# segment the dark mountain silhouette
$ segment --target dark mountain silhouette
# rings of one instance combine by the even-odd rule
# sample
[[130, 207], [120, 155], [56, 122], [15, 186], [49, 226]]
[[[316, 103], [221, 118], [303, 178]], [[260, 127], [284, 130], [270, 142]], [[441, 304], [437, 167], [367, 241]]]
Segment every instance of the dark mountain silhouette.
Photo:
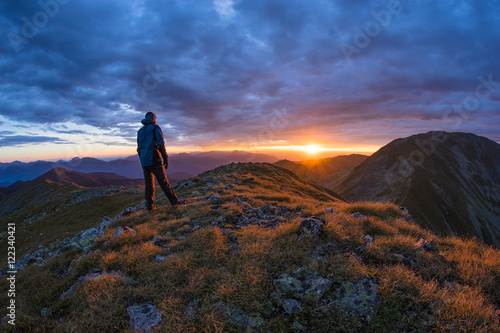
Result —
[[450, 235], [473, 235], [489, 244], [500, 246], [500, 145], [486, 138], [466, 133], [431, 132], [393, 141], [363, 161], [339, 186], [332, 187], [348, 200], [395, 201], [399, 204], [407, 207], [413, 216], [426, 227], [441, 234]]
[[23, 188], [37, 183], [44, 180], [48, 180], [54, 182], [68, 184], [73, 184], [85, 187], [96, 187], [116, 185], [144, 185], [144, 179], [132, 179], [112, 173], [106, 172], [83, 173], [58, 167], [53, 169], [34, 179], [29, 181], [18, 181], [8, 187], [0, 188], [0, 192], [6, 195], [13, 193]]

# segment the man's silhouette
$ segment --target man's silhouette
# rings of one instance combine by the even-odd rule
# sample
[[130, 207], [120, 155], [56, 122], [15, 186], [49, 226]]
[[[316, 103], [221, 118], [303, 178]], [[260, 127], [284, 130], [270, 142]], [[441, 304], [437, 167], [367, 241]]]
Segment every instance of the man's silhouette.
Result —
[[149, 211], [156, 209], [154, 204], [155, 188], [153, 175], [155, 176], [163, 191], [172, 205], [175, 206], [182, 203], [174, 193], [169, 184], [165, 171], [168, 167], [168, 156], [165, 147], [164, 138], [161, 129], [156, 123], [156, 115], [152, 112], [147, 112], [144, 119], [140, 122], [144, 125], [137, 133], [137, 152], [139, 156], [143, 170], [145, 182], [145, 194], [146, 206]]

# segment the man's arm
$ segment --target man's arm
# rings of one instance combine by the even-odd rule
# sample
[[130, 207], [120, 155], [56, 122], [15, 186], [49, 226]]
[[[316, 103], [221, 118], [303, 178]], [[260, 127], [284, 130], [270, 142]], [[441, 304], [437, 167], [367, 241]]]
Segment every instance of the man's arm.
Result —
[[169, 165], [168, 159], [168, 155], [166, 151], [164, 140], [164, 137], [160, 127], [158, 125], [156, 129], [155, 128], [155, 133], [156, 145], [162, 157], [165, 168], [166, 170], [168, 167], [168, 163]]
[[140, 158], [141, 152], [140, 154], [139, 140], [139, 136], [137, 133], [137, 152]]

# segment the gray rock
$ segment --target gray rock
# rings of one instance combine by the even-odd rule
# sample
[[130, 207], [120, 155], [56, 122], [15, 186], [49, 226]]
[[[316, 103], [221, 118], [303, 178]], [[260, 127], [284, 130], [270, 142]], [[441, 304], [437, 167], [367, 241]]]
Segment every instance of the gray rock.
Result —
[[304, 280], [313, 274], [313, 273], [304, 267], [299, 267], [299, 268], [291, 272], [290, 275], [291, 276], [295, 278], [300, 280]]
[[161, 314], [153, 305], [149, 304], [143, 304], [131, 306], [127, 308], [127, 312], [130, 317], [130, 327], [137, 332], [148, 332], [151, 330], [161, 322]]
[[435, 252], [435, 251], [431, 243], [426, 240], [422, 238], [421, 237], [415, 245], [416, 248], [427, 252]]
[[98, 228], [101, 232], [102, 231], [107, 228], [110, 224], [114, 222], [114, 219], [108, 217], [104, 217], [101, 223]]
[[159, 235], [155, 235], [151, 241], [151, 243], [156, 245], [157, 244], [160, 242], [160, 237]]
[[369, 235], [364, 235], [366, 236], [362, 236], [361, 239], [364, 243], [369, 244], [373, 243], [374, 241], [373, 237]]
[[330, 208], [326, 208], [326, 213], [335, 214], [337, 213], [335, 209]]
[[220, 310], [226, 319], [232, 324], [244, 329], [253, 328], [257, 328], [263, 325], [265, 321], [259, 313], [252, 314], [248, 314], [244, 312], [241, 308], [233, 304], [227, 304], [223, 302], [220, 302], [215, 305], [216, 308]]
[[374, 310], [379, 303], [378, 291], [379, 287], [375, 282], [374, 278], [370, 276], [364, 276], [358, 279], [350, 281], [344, 281], [340, 287], [337, 290], [330, 305], [334, 308], [345, 312], [354, 315], [369, 316]]
[[52, 312], [50, 308], [42, 308], [40, 312], [40, 315], [43, 317], [47, 317], [52, 315]]
[[279, 279], [274, 280], [274, 284], [275, 290], [279, 293], [285, 294], [297, 298], [301, 298], [304, 290], [303, 286], [301, 281], [287, 274], [283, 274]]
[[319, 301], [328, 290], [330, 290], [332, 283], [330, 280], [319, 276], [311, 276], [304, 281], [304, 285], [308, 288], [305, 290], [303, 298], [309, 302], [314, 302]]
[[314, 216], [310, 218], [306, 218], [301, 221], [298, 232], [300, 236], [304, 236], [317, 237], [323, 230], [326, 223], [324, 219], [317, 217]]
[[166, 259], [166, 257], [161, 255], [157, 255], [153, 260], [153, 261], [158, 262], [160, 262]]
[[350, 216], [356, 219], [363, 219], [363, 220], [368, 218], [368, 217], [358, 212], [355, 213]]
[[91, 247], [92, 247], [98, 237], [102, 236], [103, 232], [101, 231], [97, 228], [91, 228], [82, 231], [76, 235], [72, 238], [69, 245], [73, 245], [78, 248], [83, 250], [87, 250]]
[[287, 299], [282, 301], [281, 305], [284, 310], [287, 314], [293, 314], [293, 313], [302, 311], [302, 306], [300, 302], [294, 299]]
[[202, 196], [202, 194], [200, 192], [196, 191], [192, 191], [191, 194], [191, 196], [196, 197]]
[[218, 202], [220, 198], [220, 196], [216, 193], [212, 194], [214, 195], [209, 196], [207, 200], [205, 200], [209, 203], [218, 203]]
[[113, 237], [119, 237], [125, 234], [135, 235], [136, 233], [137, 232], [133, 229], [126, 226], [122, 226], [124, 227], [118, 227], [116, 228], [114, 234], [113, 232]]

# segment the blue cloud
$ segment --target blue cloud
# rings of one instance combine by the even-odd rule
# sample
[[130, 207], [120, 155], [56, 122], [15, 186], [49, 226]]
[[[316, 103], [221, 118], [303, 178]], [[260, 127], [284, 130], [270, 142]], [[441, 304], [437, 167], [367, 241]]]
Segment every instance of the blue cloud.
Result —
[[21, 135], [8, 135], [0, 138], [0, 147], [5, 146], [13, 146], [29, 144], [39, 144], [48, 142], [55, 143], [63, 143], [66, 141], [56, 137], [41, 136]]
[[[235, 1], [226, 9], [207, 1], [116, 1], [72, 1], [59, 6], [58, 10], [16, 54], [8, 38], [2, 38], [0, 45], [4, 58], [0, 64], [0, 115], [15, 120], [46, 124], [69, 121], [107, 129], [120, 126], [132, 143], [134, 131], [126, 126], [139, 126], [140, 115], [120, 112], [120, 102], [140, 111], [153, 111], [173, 126], [168, 135], [174, 143], [180, 135], [192, 143], [213, 144], [229, 138], [256, 137], [272, 119], [274, 111], [286, 109], [287, 124], [275, 138], [295, 140], [305, 125], [325, 135], [343, 127], [360, 127], [367, 122], [378, 120], [378, 126], [365, 130], [376, 137], [402, 119], [419, 125], [402, 127], [399, 135], [412, 134], [417, 130], [443, 128], [443, 113], [475, 92], [479, 76], [492, 75], [494, 81], [500, 81], [497, 60], [499, 48], [500, 23], [495, 2], [463, 2], [399, 1], [399, 13], [387, 15], [389, 1], [328, 1], [306, 2], [295, 0]], [[25, 18], [32, 21], [36, 13], [44, 10], [37, 2], [5, 1], [0, 6], [0, 18], [8, 31], [22, 36]], [[460, 130], [492, 135], [489, 126], [499, 127], [498, 118], [473, 117], [462, 122]], [[348, 62], [340, 46], [345, 42], [357, 48]], [[487, 100], [498, 101], [500, 89], [496, 85]], [[370, 41], [366, 46], [356, 45], [356, 37]], [[490, 111], [491, 104], [481, 103], [479, 111]], [[491, 139], [500, 140], [500, 133], [493, 133]]]

